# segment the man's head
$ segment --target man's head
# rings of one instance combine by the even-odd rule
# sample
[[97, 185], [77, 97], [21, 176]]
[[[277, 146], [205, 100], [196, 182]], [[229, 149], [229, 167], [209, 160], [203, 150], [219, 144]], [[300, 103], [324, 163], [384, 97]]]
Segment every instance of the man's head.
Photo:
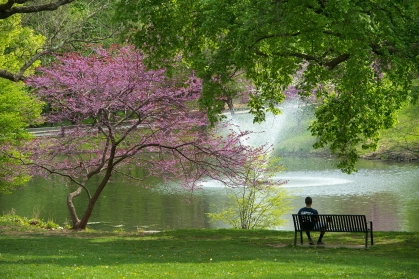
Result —
[[307, 205], [311, 205], [312, 203], [312, 198], [310, 197], [306, 197], [305, 200], [305, 204]]

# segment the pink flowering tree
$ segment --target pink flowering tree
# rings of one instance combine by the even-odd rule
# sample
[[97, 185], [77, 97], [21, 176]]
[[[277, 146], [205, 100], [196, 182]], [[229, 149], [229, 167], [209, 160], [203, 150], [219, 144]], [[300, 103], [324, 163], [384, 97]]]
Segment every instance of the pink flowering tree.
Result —
[[[166, 78], [164, 69], [147, 71], [142, 62], [143, 56], [132, 47], [126, 46], [107, 50], [99, 47], [91, 49], [92, 54], [88, 56], [72, 53], [57, 57], [57, 61], [50, 66], [39, 69], [39, 74], [28, 79], [26, 83], [33, 88], [42, 99], [50, 105], [51, 110], [45, 115], [46, 121], [56, 123], [73, 123], [53, 136], [36, 138], [28, 146], [26, 152], [32, 154], [31, 161], [24, 161], [36, 175], [57, 175], [67, 179], [72, 187], [67, 199], [73, 229], [84, 230], [96, 203], [111, 177], [116, 172], [123, 173], [122, 166], [130, 165], [146, 169], [150, 175], [181, 181], [185, 189], [194, 190], [204, 179], [214, 179], [227, 182], [240, 179], [241, 173], [248, 162], [267, 152], [269, 147], [252, 148], [241, 143], [247, 132], [232, 133], [225, 136], [212, 134], [208, 129], [208, 121], [205, 113], [194, 109], [201, 92], [201, 81], [193, 76], [183, 82]], [[73, 199], [80, 196], [87, 197], [86, 207], [83, 214], [77, 214]], [[99, 183], [94, 182], [93, 177], [99, 177]]]

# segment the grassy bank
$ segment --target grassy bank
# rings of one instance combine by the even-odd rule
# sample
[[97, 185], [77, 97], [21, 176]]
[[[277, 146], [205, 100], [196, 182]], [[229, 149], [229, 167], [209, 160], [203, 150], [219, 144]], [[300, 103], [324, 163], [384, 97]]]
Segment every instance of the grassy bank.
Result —
[[[408, 104], [398, 112], [398, 121], [394, 127], [387, 130], [381, 131], [381, 138], [378, 144], [378, 149], [374, 151], [368, 150], [364, 150], [359, 146], [360, 156], [365, 159], [388, 160], [404, 161], [419, 160], [419, 120], [417, 116], [419, 113], [419, 104], [414, 105]], [[330, 152], [327, 148], [315, 150], [312, 146], [315, 142], [315, 138], [311, 134], [311, 132], [307, 130], [314, 117], [311, 113], [307, 112], [299, 123], [296, 118], [289, 118], [287, 122], [282, 128], [282, 134], [275, 146], [275, 151], [280, 156], [288, 155], [303, 156], [311, 155], [316, 156], [329, 156]]]
[[183, 230], [154, 233], [137, 232], [133, 233], [75, 232], [64, 230], [33, 229], [0, 221], [0, 268], [3, 278], [419, 278], [419, 233], [387, 232], [376, 232], [375, 237], [375, 245], [367, 249], [361, 248], [363, 243], [363, 234], [356, 233], [348, 234], [330, 234], [325, 236], [326, 247], [292, 245], [294, 236], [293, 232], [262, 230]]
[[371, 159], [392, 160], [402, 161], [419, 160], [419, 120], [417, 116], [419, 115], [419, 105], [407, 105], [398, 113], [398, 123], [392, 128], [381, 132], [381, 139], [379, 142], [378, 150], [373, 152], [364, 153], [364, 156]]

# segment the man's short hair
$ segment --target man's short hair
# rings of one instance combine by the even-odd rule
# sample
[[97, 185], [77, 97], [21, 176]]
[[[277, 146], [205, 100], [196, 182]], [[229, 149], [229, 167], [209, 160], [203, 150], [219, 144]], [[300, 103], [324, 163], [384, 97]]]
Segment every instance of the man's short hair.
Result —
[[312, 203], [312, 198], [310, 197], [306, 197], [305, 200], [305, 204], [307, 205], [311, 205]]

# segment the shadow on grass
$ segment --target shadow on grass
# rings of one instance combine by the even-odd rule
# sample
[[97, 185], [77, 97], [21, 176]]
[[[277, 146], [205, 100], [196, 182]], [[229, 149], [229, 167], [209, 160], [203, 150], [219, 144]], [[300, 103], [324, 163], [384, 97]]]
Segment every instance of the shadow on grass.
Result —
[[[419, 233], [376, 233], [375, 238], [376, 245], [369, 249], [351, 249], [339, 247], [339, 245], [352, 244], [362, 244], [363, 238], [348, 234], [330, 235], [329, 240], [339, 248], [331, 249], [325, 249], [321, 247], [293, 246], [294, 232], [283, 232], [258, 230], [254, 231], [234, 230], [181, 230], [163, 232], [155, 234], [142, 234], [70, 233], [66, 235], [54, 234], [50, 235], [34, 234], [4, 235], [0, 236], [0, 264], [17, 265], [36, 265], [51, 264], [66, 266], [73, 265], [94, 266], [105, 265], [109, 266], [127, 264], [196, 263], [250, 261], [315, 264], [322, 262], [333, 264], [342, 263], [349, 265], [358, 265], [368, 263], [374, 267], [379, 268], [385, 262], [406, 262], [410, 268], [419, 268], [417, 261], [419, 253]], [[401, 270], [407, 266], [399, 266]]]

